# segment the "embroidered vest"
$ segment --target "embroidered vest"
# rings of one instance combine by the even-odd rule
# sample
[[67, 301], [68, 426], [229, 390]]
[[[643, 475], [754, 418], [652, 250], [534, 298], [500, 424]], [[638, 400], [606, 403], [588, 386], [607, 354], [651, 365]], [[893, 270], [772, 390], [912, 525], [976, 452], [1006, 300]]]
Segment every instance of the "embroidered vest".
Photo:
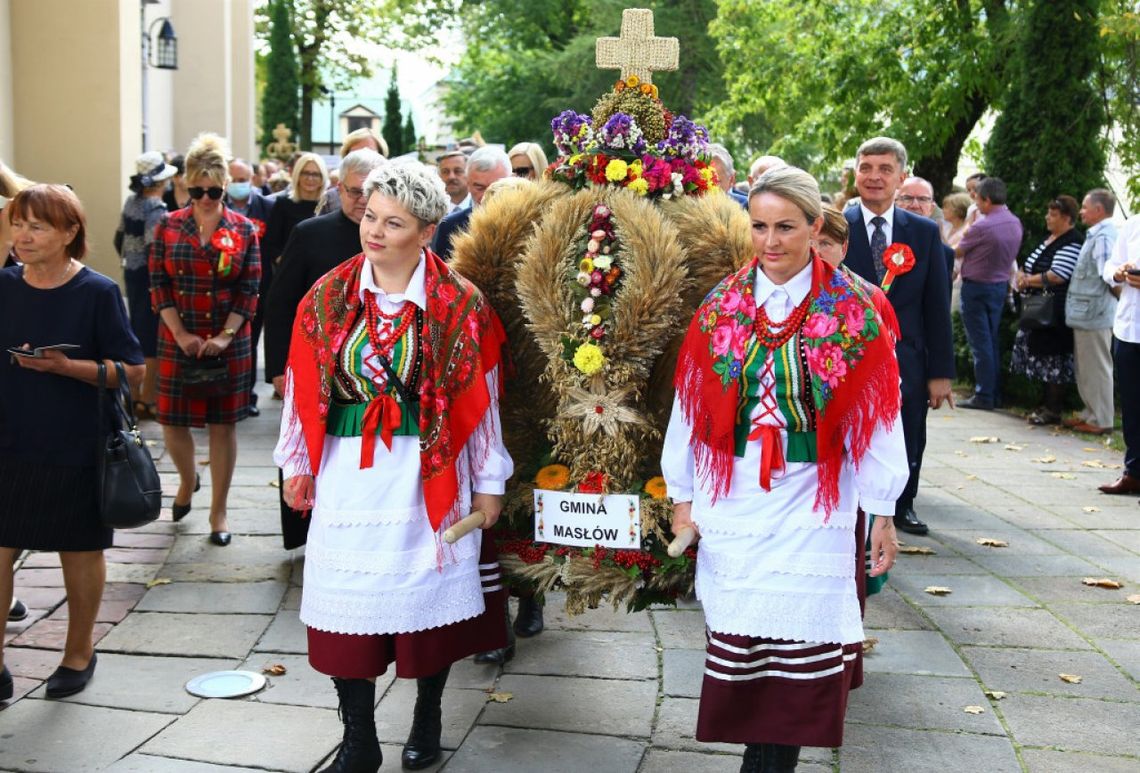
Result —
[[[816, 425], [816, 411], [811, 393], [810, 376], [801, 333], [797, 332], [767, 360], [768, 350], [753, 338], [746, 353], [740, 379], [741, 386], [734, 431], [736, 457], [743, 457], [753, 428], [751, 417], [758, 406], [762, 405], [761, 414], [778, 415], [787, 432], [784, 457], [787, 462], [817, 462]], [[769, 367], [775, 384], [767, 393], [763, 383], [765, 372]]]

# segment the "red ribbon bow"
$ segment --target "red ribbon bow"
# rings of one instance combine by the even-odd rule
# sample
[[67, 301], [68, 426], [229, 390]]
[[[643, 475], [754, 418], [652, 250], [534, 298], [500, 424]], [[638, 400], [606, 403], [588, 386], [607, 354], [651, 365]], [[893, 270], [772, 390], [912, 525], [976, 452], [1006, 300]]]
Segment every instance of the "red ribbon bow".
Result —
[[761, 461], [759, 479], [760, 485], [764, 491], [771, 491], [771, 473], [785, 470], [785, 463], [779, 426], [767, 424], [756, 424], [748, 437], [749, 441], [760, 439], [762, 444]]
[[367, 406], [363, 420], [360, 470], [373, 467], [377, 431], [387, 448], [391, 452], [394, 431], [401, 425], [402, 415], [402, 407], [390, 394], [384, 393], [375, 398]]

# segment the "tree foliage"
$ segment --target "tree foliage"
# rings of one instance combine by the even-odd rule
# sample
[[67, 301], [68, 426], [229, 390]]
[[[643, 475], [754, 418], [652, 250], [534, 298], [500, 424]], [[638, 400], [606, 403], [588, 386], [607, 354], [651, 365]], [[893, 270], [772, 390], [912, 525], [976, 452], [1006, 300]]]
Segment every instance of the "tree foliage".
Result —
[[1025, 248], [1035, 247], [1045, 235], [1043, 220], [1047, 204], [1059, 194], [1069, 194], [1080, 200], [1089, 189], [1102, 185], [1105, 160], [1102, 132], [1105, 118], [1104, 105], [1091, 80], [1099, 60], [1098, 0], [1031, 0], [1021, 23], [1023, 28], [1010, 70], [1009, 89], [986, 150], [986, 171], [1003, 179], [1009, 188], [1009, 208], [1021, 219], [1026, 232]]
[[405, 118], [402, 134], [403, 153], [407, 153], [416, 151], [418, 146], [418, 139], [412, 115], [410, 111]]
[[404, 146], [403, 123], [401, 108], [401, 100], [397, 80], [397, 73], [395, 65], [392, 70], [391, 80], [386, 94], [382, 130], [382, 135], [389, 149], [390, 156], [395, 157], [403, 154], [407, 150]]
[[1104, 98], [1110, 135], [1110, 143], [1128, 174], [1127, 193], [1135, 206], [1140, 206], [1140, 9], [1133, 0], [1104, 0], [1099, 25], [1099, 35], [1101, 43], [1101, 61], [1098, 70], [1099, 89]]
[[299, 110], [299, 76], [297, 55], [292, 36], [288, 4], [283, 0], [272, 0], [267, 8], [268, 18], [268, 52], [265, 57], [265, 87], [262, 100], [261, 123], [261, 143], [264, 148], [274, 141], [272, 131], [280, 122], [296, 133], [298, 128]]

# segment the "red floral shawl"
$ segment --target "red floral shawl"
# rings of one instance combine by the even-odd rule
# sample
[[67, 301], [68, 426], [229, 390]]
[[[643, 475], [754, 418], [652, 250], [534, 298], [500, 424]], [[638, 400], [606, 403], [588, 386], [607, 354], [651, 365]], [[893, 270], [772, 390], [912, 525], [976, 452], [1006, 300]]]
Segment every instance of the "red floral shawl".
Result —
[[[834, 269], [813, 253], [811, 299], [801, 330], [811, 379], [811, 393], [817, 412], [817, 432], [819, 487], [814, 505], [828, 516], [838, 503], [838, 482], [845, 448], [858, 466], [877, 427], [892, 425], [900, 410], [899, 372], [889, 328], [877, 311], [870, 286], [848, 272]], [[740, 394], [740, 372], [755, 332], [756, 308], [754, 290], [759, 260], [755, 259], [719, 284], [705, 299], [691, 322], [680, 352], [675, 382], [683, 414], [692, 427], [691, 441], [698, 476], [710, 480], [714, 500], [730, 491], [734, 456], [734, 429]]]
[[[427, 308], [420, 334], [424, 358], [419, 392], [421, 467], [424, 496], [430, 524], [437, 532], [463, 515], [459, 513], [459, 477], [456, 467], [458, 455], [477, 430], [492, 400], [484, 377], [503, 361], [506, 336], [500, 321], [477, 289], [429, 250], [425, 252], [425, 284]], [[360, 310], [359, 287], [365, 256], [360, 254], [333, 269], [314, 285], [299, 305], [291, 342], [287, 369], [313, 475], [317, 474], [321, 462], [336, 357]], [[491, 438], [478, 437], [473, 452], [478, 456], [489, 452]]]

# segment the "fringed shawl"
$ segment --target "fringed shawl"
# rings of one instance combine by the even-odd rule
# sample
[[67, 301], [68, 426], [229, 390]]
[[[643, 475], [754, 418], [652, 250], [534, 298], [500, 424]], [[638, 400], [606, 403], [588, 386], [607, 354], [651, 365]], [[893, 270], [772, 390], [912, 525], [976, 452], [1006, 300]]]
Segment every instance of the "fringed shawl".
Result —
[[[845, 449], [857, 467], [866, 452], [876, 428], [893, 426], [900, 408], [899, 372], [889, 322], [884, 325], [869, 285], [845, 271], [833, 269], [813, 252], [811, 298], [801, 332], [806, 345], [811, 394], [816, 408], [819, 486], [813, 509], [823, 508], [826, 519], [839, 502], [839, 479]], [[697, 476], [708, 481], [714, 501], [730, 491], [733, 466], [735, 418], [740, 398], [742, 359], [755, 335], [754, 326], [757, 314], [754, 290], [759, 261], [755, 259], [720, 283], [705, 299], [691, 322], [680, 352], [675, 380], [682, 413], [692, 428], [691, 442]]]

